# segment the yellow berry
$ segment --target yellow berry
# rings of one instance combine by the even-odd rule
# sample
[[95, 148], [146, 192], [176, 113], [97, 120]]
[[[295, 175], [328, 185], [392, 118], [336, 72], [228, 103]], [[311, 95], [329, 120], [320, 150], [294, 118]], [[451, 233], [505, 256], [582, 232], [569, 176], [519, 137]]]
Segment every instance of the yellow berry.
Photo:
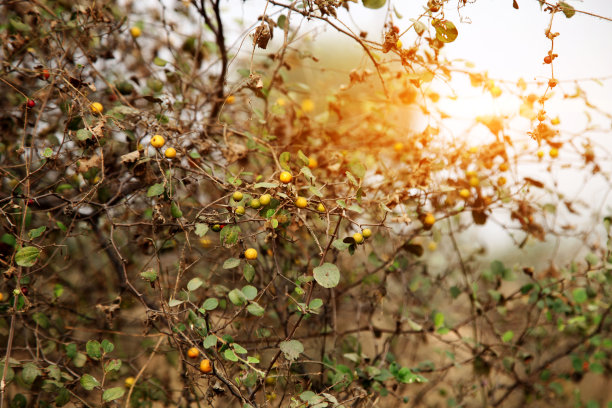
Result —
[[195, 358], [199, 356], [200, 352], [196, 347], [191, 347], [187, 352], [188, 357], [193, 358]]
[[137, 38], [141, 36], [142, 32], [142, 31], [139, 27], [135, 26], [134, 26], [130, 28], [130, 34], [131, 34], [133, 38]]
[[247, 260], [254, 260], [257, 258], [258, 254], [256, 249], [252, 248], [247, 248], [249, 249], [245, 250], [244, 255]]
[[303, 208], [307, 207], [308, 203], [308, 201], [306, 198], [302, 197], [298, 197], [295, 201], [295, 205], [299, 208]]
[[226, 103], [228, 104], [232, 104], [235, 103], [236, 97], [233, 95], [229, 95], [226, 99]]
[[466, 177], [473, 177], [477, 176], [477, 172], [473, 170], [468, 170], [470, 171], [466, 171]]
[[503, 172], [504, 172], [508, 170], [509, 168], [508, 164], [505, 162], [501, 164], [500, 163], [499, 170]]
[[479, 185], [479, 181], [478, 177], [474, 176], [470, 178], [469, 181], [470, 186], [474, 187], [478, 187]]
[[321, 213], [324, 213], [326, 210], [325, 206], [321, 203], [319, 203], [317, 207], [317, 211]]
[[360, 233], [355, 233], [354, 235], [353, 233], [353, 238], [355, 242], [355, 243], [360, 244], [364, 241], [364, 236]]
[[502, 92], [502, 90], [497, 86], [493, 86], [490, 90], [490, 92], [493, 98], [497, 98], [497, 97], [501, 96]]
[[500, 177], [497, 181], [498, 186], [500, 186], [500, 187], [506, 184], [507, 180], [505, 177]]
[[238, 215], [244, 215], [245, 213], [245, 207], [243, 206], [237, 206], [235, 209], [235, 214]]
[[135, 378], [130, 376], [131, 377], [127, 377], [124, 381], [124, 384], [126, 388], [130, 388], [134, 385], [135, 381]]
[[558, 116], [556, 117], [552, 119], [551, 118], [551, 123], [552, 125], [556, 125], [560, 124], [560, 119]]
[[264, 194], [260, 196], [259, 200], [262, 205], [267, 205], [270, 203], [271, 199], [272, 198], [270, 194]]
[[243, 193], [239, 191], [237, 191], [233, 193], [232, 197], [234, 201], [238, 202], [242, 200], [243, 198]]
[[403, 143], [399, 142], [398, 142], [394, 144], [393, 149], [397, 152], [398, 152], [402, 151], [404, 147]]
[[281, 182], [286, 184], [291, 182], [292, 178], [292, 174], [286, 171], [284, 171], [280, 173], [279, 178], [279, 179]]
[[158, 149], [164, 146], [165, 142], [166, 142], [163, 136], [159, 135], [154, 135], [151, 140], [150, 143], [152, 146]]
[[364, 238], [369, 238], [372, 234], [372, 233], [371, 229], [367, 228], [364, 228], [361, 233]]
[[90, 104], [90, 109], [92, 113], [96, 114], [100, 114], [102, 113], [104, 109], [102, 104], [99, 102], [94, 102]]
[[165, 150], [165, 157], [171, 159], [176, 157], [176, 149], [172, 147], [170, 147]]
[[537, 152], [537, 156], [539, 159], [543, 158], [544, 154], [544, 152], [540, 150]]
[[468, 151], [470, 154], [474, 154], [478, 152], [478, 147], [474, 146], [473, 146], [469, 148]]
[[469, 189], [464, 188], [459, 191], [459, 194], [462, 198], [467, 199], [469, 196], [470, 198], [471, 193]]
[[305, 112], [309, 112], [313, 111], [315, 106], [314, 102], [310, 99], [306, 99], [302, 102], [301, 106], [303, 111]]
[[402, 49], [403, 44], [401, 40], [399, 40], [396, 42], [396, 46], [398, 49]]
[[558, 157], [559, 151], [558, 153], [558, 149], [554, 148], [551, 148], [549, 152], [549, 154], [551, 158], [555, 158]]
[[308, 163], [308, 167], [311, 169], [313, 169], [317, 167], [318, 165], [318, 163], [316, 159], [314, 158], [309, 158]]
[[435, 216], [431, 213], [427, 213], [424, 219], [423, 223], [427, 226], [432, 226], [435, 222], [436, 221]]
[[256, 209], [260, 208], [262, 205], [259, 199], [252, 199], [249, 204], [251, 208]]
[[203, 359], [200, 364], [200, 366], [199, 368], [202, 373], [209, 373], [212, 371], [212, 367], [211, 363], [209, 359]]
[[200, 241], [200, 245], [204, 248], [208, 248], [212, 245], [212, 241], [210, 239], [203, 237], [204, 238], [200, 238], [199, 243]]

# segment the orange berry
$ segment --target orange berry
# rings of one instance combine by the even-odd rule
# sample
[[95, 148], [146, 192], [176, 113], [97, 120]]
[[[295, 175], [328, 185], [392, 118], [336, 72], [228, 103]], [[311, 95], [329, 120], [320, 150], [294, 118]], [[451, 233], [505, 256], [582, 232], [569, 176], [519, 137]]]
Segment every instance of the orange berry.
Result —
[[212, 367], [211, 363], [209, 359], [203, 359], [200, 364], [200, 366], [199, 368], [201, 372], [206, 374], [212, 372]]
[[555, 158], [558, 157], [559, 151], [558, 153], [558, 149], [554, 148], [551, 148], [549, 152], [549, 154], [551, 158]]
[[287, 184], [291, 182], [292, 178], [292, 174], [287, 171], [282, 171], [279, 176], [279, 180], [283, 183]]
[[193, 347], [187, 351], [188, 358], [195, 358], [199, 356], [200, 352], [197, 348]]
[[151, 140], [150, 143], [152, 146], [158, 149], [162, 147], [165, 143], [166, 142], [163, 136], [159, 135], [154, 135]]
[[244, 255], [247, 260], [254, 260], [257, 258], [258, 254], [256, 249], [252, 248], [247, 248], [249, 249], [245, 250]]
[[304, 197], [298, 197], [295, 201], [295, 205], [299, 208], [303, 208], [307, 207], [308, 203], [308, 200]]
[[165, 150], [165, 157], [171, 159], [176, 157], [176, 153], [177, 153], [175, 148], [171, 147], [170, 147]]
[[459, 195], [463, 198], [466, 199], [470, 197], [471, 193], [469, 189], [465, 188], [459, 191]]
[[317, 167], [318, 165], [318, 163], [316, 159], [314, 158], [309, 158], [308, 163], [308, 167], [311, 169], [313, 169]]
[[435, 222], [436, 221], [435, 216], [431, 213], [427, 213], [424, 219], [423, 223], [427, 226], [432, 226]]

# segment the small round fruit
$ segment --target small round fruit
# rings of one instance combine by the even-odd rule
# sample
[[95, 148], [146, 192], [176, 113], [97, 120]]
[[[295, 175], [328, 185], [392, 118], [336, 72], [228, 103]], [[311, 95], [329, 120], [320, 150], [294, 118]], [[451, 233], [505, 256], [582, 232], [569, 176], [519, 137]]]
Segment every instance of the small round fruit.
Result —
[[212, 367], [211, 363], [209, 359], [203, 359], [200, 364], [199, 368], [201, 372], [206, 374], [211, 372], [212, 371]]
[[31, 108], [35, 107], [36, 104], [34, 100], [30, 99], [28, 99], [26, 104], [27, 104], [28, 109], [29, 108]]
[[541, 150], [540, 149], [537, 153], [537, 157], [540, 159], [543, 158], [544, 154], [545, 153]]
[[153, 147], [158, 149], [164, 146], [165, 142], [166, 142], [163, 136], [159, 135], [154, 135], [151, 140], [150, 143]]
[[0, 301], [1, 303], [4, 299], [4, 294], [0, 292]]
[[244, 215], [245, 213], [245, 207], [243, 206], [237, 206], [235, 209], [235, 214], [238, 215]]
[[553, 88], [558, 84], [558, 80], [554, 79], [550, 79], [548, 82], [548, 86], [551, 88]]
[[469, 198], [471, 194], [470, 190], [466, 188], [462, 189], [459, 192], [460, 197], [464, 198], [465, 199]]
[[42, 75], [45, 80], [50, 78], [50, 73], [48, 69], [43, 69], [42, 74]]
[[403, 143], [399, 142], [398, 142], [394, 144], [393, 149], [397, 152], [398, 152], [402, 151], [404, 147]]
[[504, 172], [508, 170], [509, 168], [508, 164], [506, 162], [502, 162], [504, 163], [500, 164], [499, 169], [500, 171]]
[[260, 208], [262, 205], [259, 199], [252, 199], [249, 204], [251, 208], [256, 209]]
[[558, 153], [558, 149], [554, 148], [551, 148], [549, 152], [549, 154], [551, 158], [555, 158], [558, 157], [559, 151]]
[[552, 119], [551, 118], [551, 123], [552, 125], [556, 125], [560, 124], [560, 119], [558, 116], [556, 117]]
[[200, 241], [200, 245], [204, 248], [208, 248], [212, 246], [212, 241], [208, 238], [202, 237], [204, 238], [200, 238], [199, 243]]
[[314, 102], [310, 99], [306, 99], [301, 103], [301, 107], [304, 112], [310, 112], [314, 110], [315, 106]]
[[176, 149], [172, 147], [170, 147], [165, 150], [165, 157], [171, 159], [176, 157]]
[[260, 196], [259, 201], [263, 206], [270, 204], [272, 198], [270, 194], [264, 194]]
[[245, 250], [244, 255], [247, 260], [254, 260], [257, 258], [258, 254], [256, 249], [252, 248], [249, 248]]
[[432, 226], [435, 222], [436, 221], [435, 216], [431, 213], [427, 213], [424, 219], [423, 223], [427, 226]]
[[133, 38], [137, 38], [141, 36], [142, 32], [142, 31], [139, 27], [135, 26], [130, 28], [130, 34], [131, 34]]
[[211, 228], [213, 232], [218, 232], [222, 229], [220, 225], [221, 224], [214, 224]]
[[359, 244], [363, 243], [364, 239], [364, 237], [361, 233], [357, 232], [358, 233], [353, 234], [353, 238], [355, 242], [355, 243]]
[[282, 183], [287, 184], [291, 182], [292, 178], [292, 174], [286, 171], [284, 171], [280, 173], [279, 178], [279, 179]]
[[479, 185], [479, 180], [477, 176], [474, 176], [470, 178], [469, 181], [470, 186], [474, 187], [478, 187]]
[[188, 357], [191, 358], [195, 358], [199, 356], [200, 352], [196, 347], [191, 347], [187, 352]]
[[302, 197], [298, 197], [295, 201], [295, 205], [299, 208], [303, 208], [307, 207], [308, 203], [308, 201], [306, 198]]
[[317, 167], [318, 165], [318, 163], [316, 159], [311, 157], [311, 158], [308, 159], [308, 168], [313, 169]]
[[551, 64], [552, 60], [552, 57], [550, 56], [545, 56], [544, 59], [544, 63], [547, 64]]
[[90, 104], [90, 109], [92, 113], [96, 114], [100, 114], [102, 113], [104, 109], [102, 104], [99, 102], [94, 102]]
[[506, 184], [507, 183], [507, 179], [504, 177], [500, 177], [497, 181], [497, 185], [501, 187], [502, 186]]
[[326, 210], [325, 206], [321, 203], [319, 203], [317, 207], [317, 211], [321, 213], [324, 213]]
[[233, 95], [229, 95], [226, 99], [226, 103], [229, 104], [234, 104], [236, 99], [237, 98]]
[[129, 377], [128, 377], [124, 380], [124, 384], [126, 388], [130, 388], [134, 385], [135, 381], [135, 378], [131, 376]]
[[233, 200], [237, 202], [241, 201], [243, 198], [243, 193], [239, 191], [235, 191], [232, 196]]
[[361, 233], [363, 237], [367, 239], [367, 238], [371, 237], [372, 233], [372, 230], [368, 228], [364, 228]]
[[398, 49], [402, 49], [403, 44], [401, 40], [399, 40], [396, 42], [396, 46]]

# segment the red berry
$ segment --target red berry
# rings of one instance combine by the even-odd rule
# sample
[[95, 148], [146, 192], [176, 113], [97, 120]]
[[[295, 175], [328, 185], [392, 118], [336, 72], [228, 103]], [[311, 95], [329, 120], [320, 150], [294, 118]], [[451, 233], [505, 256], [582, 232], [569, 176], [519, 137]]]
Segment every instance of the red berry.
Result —
[[544, 63], [547, 64], [551, 64], [552, 60], [551, 56], [547, 56], [545, 57], [544, 58]]
[[49, 79], [50, 75], [49, 70], [47, 69], [43, 69], [42, 73], [44, 80]]
[[557, 84], [559, 82], [555, 79], [550, 79], [548, 83], [548, 85], [550, 88], [554, 88]]
[[28, 287], [24, 287], [26, 286], [22, 287], [21, 286], [21, 291], [24, 296], [27, 296], [28, 294]]
[[29, 108], [33, 108], [36, 104], [34, 100], [30, 99], [28, 99], [27, 103], [27, 107]]
[[393, 30], [396, 34], [399, 33], [399, 28], [397, 26], [393, 26], [392, 28]]

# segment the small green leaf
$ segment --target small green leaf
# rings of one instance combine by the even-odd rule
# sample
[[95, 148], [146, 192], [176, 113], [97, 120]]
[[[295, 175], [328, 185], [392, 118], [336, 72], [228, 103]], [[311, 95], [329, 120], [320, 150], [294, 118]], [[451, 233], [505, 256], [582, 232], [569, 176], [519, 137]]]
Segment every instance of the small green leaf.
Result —
[[207, 298], [203, 303], [201, 307], [202, 310], [208, 311], [213, 310], [217, 308], [219, 304], [219, 302], [217, 298]]
[[252, 300], [256, 297], [258, 292], [256, 288], [250, 285], [246, 285], [246, 286], [242, 288], [242, 292], [247, 300]]
[[245, 348], [240, 345], [236, 343], [233, 343], [232, 346], [236, 353], [241, 354], [245, 354], [249, 352], [245, 349]]
[[322, 307], [323, 303], [323, 300], [318, 298], [314, 298], [316, 299], [312, 299], [308, 307], [308, 308], [312, 310], [316, 310]]
[[27, 246], [22, 248], [16, 253], [15, 258], [17, 265], [24, 267], [29, 267], [33, 266], [36, 262], [40, 255], [40, 251], [38, 248], [31, 246]]
[[96, 378], [89, 374], [85, 374], [81, 377], [80, 382], [81, 385], [85, 390], [90, 391], [99, 386], [100, 386], [100, 383]]
[[439, 312], [437, 312], [434, 316], [434, 324], [435, 328], [439, 328], [443, 326], [444, 324], [445, 318], [443, 314]]
[[509, 342], [513, 339], [514, 335], [513, 331], [511, 330], [507, 330], [502, 336], [502, 341], [505, 343]]
[[157, 183], [151, 186], [150, 186], [147, 192], [147, 197], [152, 197], [160, 195], [164, 192], [164, 185], [161, 183]]
[[230, 247], [236, 244], [238, 240], [241, 230], [239, 226], [235, 225], [228, 225], [223, 228], [220, 233], [220, 243], [226, 247]]
[[246, 303], [246, 299], [244, 295], [241, 291], [237, 289], [233, 289], [228, 293], [228, 297], [231, 303], [237, 306], [244, 305], [242, 304]]
[[338, 285], [340, 278], [340, 273], [337, 266], [333, 264], [329, 263], [325, 263], [318, 267], [314, 268], [313, 273], [314, 277], [318, 284], [326, 288], [332, 288]]
[[87, 356], [83, 353], [78, 352], [72, 360], [74, 366], [79, 368], [84, 366], [86, 364], [87, 360]]
[[197, 223], [196, 225], [195, 232], [197, 236], [202, 237], [208, 232], [209, 228], [207, 224], [201, 223]]
[[204, 283], [200, 278], [196, 277], [195, 277], [188, 282], [187, 287], [188, 291], [194, 291], [201, 287], [203, 284]]
[[180, 305], [185, 302], [183, 300], [175, 299], [171, 299], [168, 303], [169, 307], [174, 307]]
[[304, 163], [302, 164], [308, 165], [309, 163], [309, 158], [300, 150], [298, 150], [298, 158]]
[[37, 312], [32, 315], [32, 318], [37, 324], [43, 328], [47, 329], [49, 326], [49, 320], [47, 316], [43, 313], [41, 312]]
[[154, 282], [157, 279], [158, 275], [157, 271], [153, 269], [149, 269], [140, 273], [141, 278], [145, 280], [150, 282]]
[[100, 359], [102, 356], [102, 350], [101, 346], [99, 342], [94, 340], [89, 340], [86, 345], [86, 351], [89, 357], [96, 360]]
[[42, 235], [46, 229], [46, 226], [42, 226], [40, 227], [35, 229], [31, 229], [28, 233], [28, 235], [30, 239], [34, 239]]
[[161, 58], [157, 57], [155, 57], [153, 63], [158, 66], [163, 67], [169, 62]]
[[22, 377], [23, 381], [27, 384], [32, 384], [38, 376], [42, 375], [42, 373], [40, 369], [33, 363], [26, 363], [23, 367], [22, 373]]
[[572, 291], [572, 295], [575, 302], [581, 304], [579, 303], [584, 303], [588, 298], [587, 292], [586, 289], [582, 288], [577, 288]]
[[262, 182], [260, 183], [256, 183], [254, 186], [254, 188], [264, 188], [269, 189], [276, 188], [279, 186], [278, 183]]
[[233, 350], [229, 348], [225, 350], [224, 355], [224, 356], [227, 360], [235, 362], [239, 360], [237, 356]]
[[171, 206], [171, 215], [175, 218], [180, 218], [183, 216], [183, 212], [180, 209], [179, 205], [174, 201], [172, 201]]
[[249, 283], [253, 281], [255, 273], [255, 269], [254, 268], [251, 264], [247, 263], [246, 262], [243, 269], [243, 273], [245, 280]]
[[107, 353], [111, 353], [114, 349], [114, 344], [106, 339], [105, 339], [101, 342], [101, 346], [104, 352]]
[[303, 353], [304, 349], [303, 345], [300, 341], [296, 340], [290, 340], [288, 341], [284, 341], [280, 343], [280, 348], [283, 353], [287, 359], [291, 361], [296, 360], [299, 356], [299, 354]]
[[441, 20], [433, 19], [432, 24], [436, 30], [436, 38], [440, 41], [445, 43], [449, 43], [455, 41], [458, 35], [458, 31], [454, 24], [450, 21], [446, 20]]
[[113, 359], [105, 363], [104, 367], [104, 371], [106, 372], [117, 371], [119, 370], [122, 364], [122, 360], [118, 359]]
[[253, 364], [257, 364], [261, 361], [257, 358], [252, 356], [248, 356], [247, 359], [248, 363]]
[[253, 302], [254, 303], [249, 304], [246, 309], [252, 315], [260, 317], [264, 315], [265, 311], [265, 309], [257, 303]]
[[122, 397], [125, 393], [125, 389], [122, 387], [116, 387], [105, 390], [102, 397], [104, 401], [109, 402], [107, 401], [112, 401]]
[[78, 131], [77, 129], [76, 135], [77, 139], [81, 141], [84, 141], [92, 138], [92, 134], [89, 130], [85, 129], [79, 129]]
[[223, 267], [225, 269], [232, 269], [238, 267], [240, 264], [240, 259], [234, 258], [229, 258], [224, 262]]
[[46, 158], [49, 158], [53, 156], [53, 150], [51, 148], [47, 147], [43, 152], [43, 156]]
[[363, 5], [367, 8], [373, 9], [377, 9], [381, 8], [385, 5], [386, 1], [387, 0], [363, 0]]
[[350, 243], [346, 243], [341, 239], [337, 239], [332, 242], [332, 246], [338, 250], [340, 251], [348, 249], [350, 245]]
[[207, 349], [216, 346], [218, 340], [216, 336], [214, 335], [209, 335], [204, 339], [203, 343], [203, 347]]
[[570, 18], [574, 16], [575, 14], [575, 8], [569, 4], [565, 2], [562, 1], [558, 3], [561, 8], [561, 10], [564, 14], [566, 18]]

